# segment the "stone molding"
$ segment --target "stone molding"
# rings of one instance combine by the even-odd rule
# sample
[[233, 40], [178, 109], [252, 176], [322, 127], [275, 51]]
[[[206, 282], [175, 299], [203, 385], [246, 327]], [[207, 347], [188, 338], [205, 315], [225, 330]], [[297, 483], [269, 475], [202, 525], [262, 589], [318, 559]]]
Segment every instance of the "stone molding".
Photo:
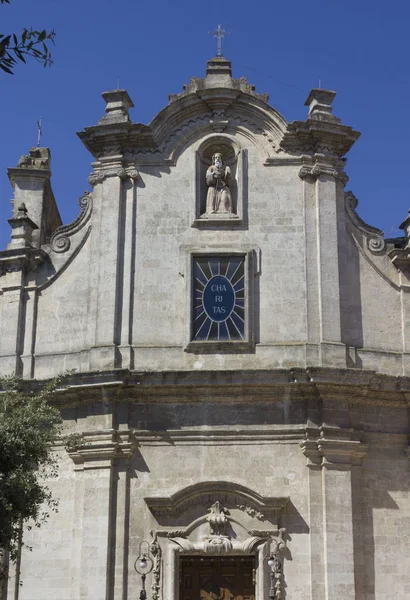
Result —
[[30, 247], [25, 247], [23, 248], [11, 248], [0, 252], [0, 277], [8, 273], [21, 272], [26, 273], [30, 271], [37, 271], [41, 264], [43, 264], [48, 258], [47, 253], [42, 249]]
[[139, 445], [144, 446], [159, 446], [168, 445], [172, 442], [173, 445], [181, 445], [194, 443], [198, 445], [213, 445], [222, 442], [227, 442], [232, 441], [245, 443], [252, 445], [271, 444], [275, 442], [285, 441], [289, 443], [297, 443], [304, 438], [306, 429], [305, 426], [294, 425], [296, 426], [277, 426], [273, 429], [271, 426], [252, 428], [253, 429], [236, 427], [234, 429], [226, 427], [224, 428], [212, 427], [212, 429], [205, 430], [200, 428], [191, 428], [183, 430], [179, 430], [167, 429], [167, 440], [164, 441], [164, 437], [160, 432], [138, 429], [133, 430], [136, 439]]

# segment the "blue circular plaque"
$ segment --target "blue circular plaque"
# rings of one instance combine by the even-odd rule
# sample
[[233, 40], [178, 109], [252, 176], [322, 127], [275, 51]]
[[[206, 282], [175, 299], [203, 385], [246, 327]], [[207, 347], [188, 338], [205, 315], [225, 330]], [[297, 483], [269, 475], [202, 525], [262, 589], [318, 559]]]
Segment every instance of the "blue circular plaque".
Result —
[[219, 322], [225, 321], [231, 314], [235, 305], [235, 292], [229, 279], [221, 275], [217, 275], [208, 280], [203, 292], [203, 306], [207, 315], [212, 321]]

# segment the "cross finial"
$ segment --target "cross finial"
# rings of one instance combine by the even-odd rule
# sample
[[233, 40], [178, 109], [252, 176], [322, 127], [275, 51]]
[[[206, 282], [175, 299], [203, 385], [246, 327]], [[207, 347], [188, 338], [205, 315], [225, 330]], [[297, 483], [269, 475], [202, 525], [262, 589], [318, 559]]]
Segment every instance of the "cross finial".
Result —
[[212, 35], [217, 38], [217, 56], [221, 56], [222, 55], [221, 48], [221, 41], [224, 36], [230, 33], [221, 28], [221, 25], [218, 25], [217, 29], [214, 31], [210, 31], [209, 34]]
[[40, 147], [42, 132], [42, 117], [39, 117], [39, 119], [37, 122], [38, 132], [37, 143], [37, 147]]

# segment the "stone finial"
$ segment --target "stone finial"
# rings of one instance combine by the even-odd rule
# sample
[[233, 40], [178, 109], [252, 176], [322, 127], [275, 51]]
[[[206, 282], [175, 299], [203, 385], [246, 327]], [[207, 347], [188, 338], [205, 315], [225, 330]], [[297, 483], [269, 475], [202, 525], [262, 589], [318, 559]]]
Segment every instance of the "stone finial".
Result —
[[15, 248], [24, 248], [31, 247], [33, 231], [37, 230], [38, 226], [28, 217], [28, 211], [24, 202], [22, 202], [18, 207], [15, 217], [8, 220], [9, 223], [12, 229], [11, 240], [7, 247], [8, 249]]
[[49, 148], [32, 147], [29, 152], [29, 155], [23, 155], [19, 160], [17, 167], [19, 169], [23, 169], [36, 170], [38, 169], [46, 171], [50, 170], [51, 164], [51, 154]]
[[218, 88], [235, 90], [240, 91], [253, 96], [264, 102], [268, 102], [269, 96], [266, 94], [260, 94], [256, 93], [254, 85], [249, 84], [248, 80], [244, 77], [238, 78], [232, 78], [232, 71], [231, 62], [222, 56], [216, 56], [207, 62], [206, 76], [204, 78], [192, 77], [190, 83], [183, 85], [183, 92], [179, 94], [169, 94], [169, 100], [171, 103], [176, 101], [181, 98], [191, 94], [195, 94], [203, 90], [217, 90]]
[[400, 226], [399, 225], [400, 229], [404, 230], [406, 239], [406, 244], [405, 248], [410, 248], [410, 210], [409, 208], [408, 214], [406, 218]]
[[332, 106], [333, 101], [336, 96], [336, 92], [319, 88], [313, 88], [305, 102], [305, 106], [309, 107], [308, 119], [312, 119], [324, 121], [339, 121], [332, 113]]
[[211, 75], [223, 75], [227, 76], [232, 77], [231, 61], [228, 60], [222, 56], [217, 56], [212, 59], [208, 61], [207, 65], [206, 74], [207, 77]]
[[106, 114], [99, 120], [99, 124], [113, 123], [130, 122], [129, 111], [134, 105], [126, 90], [122, 89], [120, 90], [116, 90], [104, 92], [102, 96], [106, 103]]

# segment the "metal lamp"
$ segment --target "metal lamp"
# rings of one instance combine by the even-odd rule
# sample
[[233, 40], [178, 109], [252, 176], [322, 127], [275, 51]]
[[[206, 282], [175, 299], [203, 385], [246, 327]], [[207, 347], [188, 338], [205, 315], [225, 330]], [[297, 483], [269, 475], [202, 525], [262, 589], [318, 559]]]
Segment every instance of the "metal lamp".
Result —
[[139, 598], [142, 600], [147, 600], [146, 588], [145, 587], [146, 576], [152, 571], [153, 567], [153, 562], [149, 555], [150, 551], [150, 547], [148, 541], [142, 541], [139, 546], [139, 555], [134, 564], [134, 568], [137, 573], [141, 576], [141, 582], [142, 586]]

